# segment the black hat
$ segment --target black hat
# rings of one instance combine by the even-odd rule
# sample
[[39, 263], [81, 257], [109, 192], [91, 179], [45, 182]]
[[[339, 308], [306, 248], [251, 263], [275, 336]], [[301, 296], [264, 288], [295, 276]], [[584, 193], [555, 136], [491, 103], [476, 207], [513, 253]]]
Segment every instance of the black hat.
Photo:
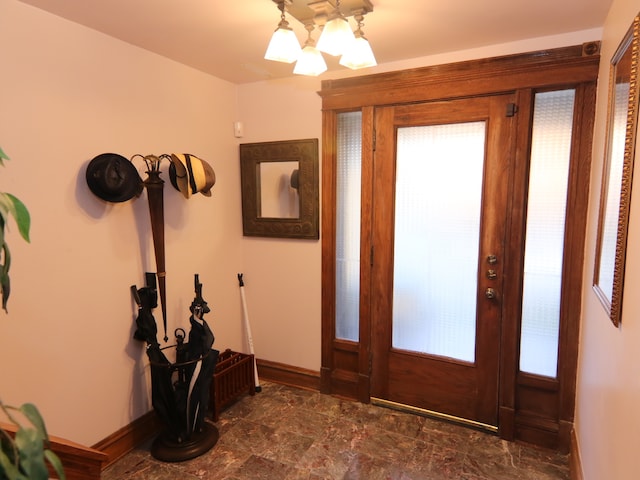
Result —
[[143, 182], [136, 168], [128, 159], [120, 155], [112, 153], [104, 153], [93, 158], [89, 163], [86, 170], [86, 180], [90, 189], [95, 195], [104, 200], [111, 202], [123, 202], [140, 195], [143, 189]]

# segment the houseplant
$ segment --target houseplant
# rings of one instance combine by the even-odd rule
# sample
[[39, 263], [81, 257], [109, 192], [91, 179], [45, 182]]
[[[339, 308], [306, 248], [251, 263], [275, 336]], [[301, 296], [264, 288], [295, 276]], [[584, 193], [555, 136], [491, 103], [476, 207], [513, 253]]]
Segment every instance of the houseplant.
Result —
[[49, 478], [46, 462], [51, 465], [61, 480], [65, 480], [65, 476], [61, 461], [54, 452], [47, 448], [48, 444], [48, 436], [43, 419], [34, 405], [27, 403], [18, 408], [5, 405], [0, 401], [0, 409], [11, 423], [16, 426], [14, 436], [0, 426], [0, 480], [45, 480]]
[[[52, 466], [60, 479], [66, 479], [60, 460], [48, 447], [48, 437], [44, 423], [38, 410], [33, 404], [27, 403], [19, 407], [8, 406], [0, 401], [1, 421], [9, 420], [10, 425], [0, 424], [0, 480], [45, 480], [49, 478], [46, 461]], [[5, 311], [10, 291], [9, 271], [11, 264], [11, 255], [6, 241], [5, 230], [9, 217], [13, 217], [24, 240], [29, 242], [30, 218], [29, 212], [23, 203], [10, 193], [0, 192], [0, 289], [2, 293], [2, 306]], [[4, 162], [8, 158], [0, 147], [0, 166], [4, 166]]]
[[[6, 311], [7, 302], [10, 294], [10, 286], [9, 271], [11, 264], [11, 255], [5, 237], [5, 227], [10, 216], [12, 216], [16, 222], [19, 232], [25, 241], [29, 242], [30, 218], [29, 212], [23, 203], [17, 198], [10, 193], [0, 192], [0, 246], [1, 250], [0, 255], [0, 276], [0, 289], [2, 293], [2, 308]], [[4, 166], [4, 161], [9, 159], [0, 147], [0, 166]]]

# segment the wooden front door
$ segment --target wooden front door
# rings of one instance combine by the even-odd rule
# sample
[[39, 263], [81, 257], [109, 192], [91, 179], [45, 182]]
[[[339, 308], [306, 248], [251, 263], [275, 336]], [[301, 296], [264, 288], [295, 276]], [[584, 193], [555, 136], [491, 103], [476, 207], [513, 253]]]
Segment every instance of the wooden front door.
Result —
[[498, 402], [501, 308], [509, 179], [513, 155], [513, 95], [492, 96], [378, 108], [375, 112], [375, 142], [372, 212], [371, 396], [374, 400], [404, 405], [459, 418], [495, 429], [498, 423]]

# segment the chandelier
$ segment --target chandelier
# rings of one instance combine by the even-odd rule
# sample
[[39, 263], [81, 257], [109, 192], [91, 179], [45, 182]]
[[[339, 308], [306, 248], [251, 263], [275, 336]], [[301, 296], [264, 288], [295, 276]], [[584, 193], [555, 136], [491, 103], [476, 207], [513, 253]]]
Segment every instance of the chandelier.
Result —
[[[370, 0], [308, 0], [271, 0], [278, 5], [281, 20], [271, 39], [265, 54], [264, 59], [288, 63], [296, 63], [293, 72], [300, 75], [317, 76], [328, 69], [322, 53], [341, 58], [339, 64], [352, 69], [357, 69], [375, 66], [377, 63], [369, 43], [362, 31], [364, 16], [374, 10]], [[285, 17], [285, 12], [302, 23], [307, 31], [307, 39], [301, 48], [296, 36]], [[320, 31], [317, 42], [311, 37], [315, 29]], [[354, 32], [349, 23], [350, 16], [355, 20], [356, 28]]]

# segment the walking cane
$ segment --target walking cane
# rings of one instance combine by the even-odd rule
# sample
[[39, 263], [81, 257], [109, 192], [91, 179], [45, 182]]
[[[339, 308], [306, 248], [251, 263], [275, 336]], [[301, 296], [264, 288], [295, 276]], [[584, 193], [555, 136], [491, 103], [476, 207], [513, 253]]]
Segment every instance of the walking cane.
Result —
[[241, 297], [243, 310], [243, 314], [244, 324], [250, 351], [250, 354], [253, 355], [254, 366], [255, 386], [255, 391], [260, 393], [261, 388], [259, 380], [256, 361], [254, 352], [253, 341], [252, 337], [251, 330], [245, 296], [244, 289], [243, 274], [238, 272], [237, 276], [239, 283]]

